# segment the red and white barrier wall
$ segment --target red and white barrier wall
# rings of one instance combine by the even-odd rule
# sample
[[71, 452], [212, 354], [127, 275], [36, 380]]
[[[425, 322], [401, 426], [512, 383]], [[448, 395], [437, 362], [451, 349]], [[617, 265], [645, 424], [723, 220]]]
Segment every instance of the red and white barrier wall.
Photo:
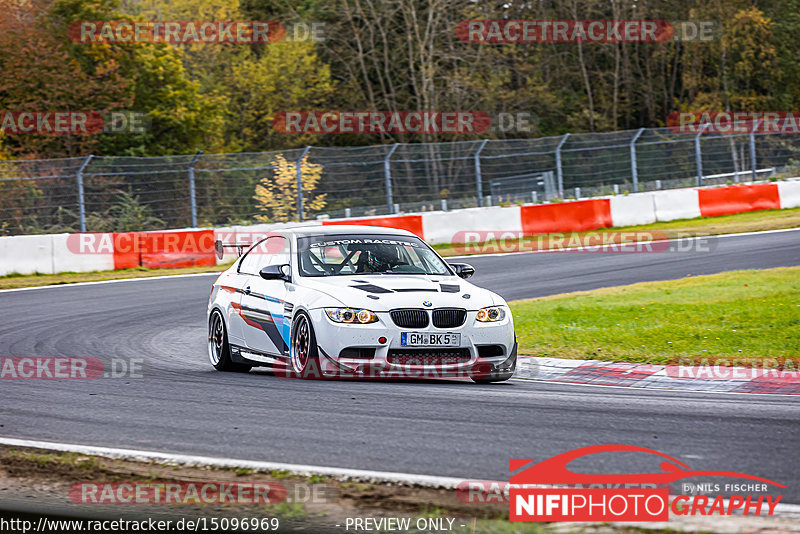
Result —
[[412, 231], [432, 244], [461, 243], [465, 231], [494, 232], [498, 239], [504, 231], [529, 235], [581, 231], [611, 227], [621, 227], [705, 216], [715, 216], [759, 210], [800, 207], [800, 179], [782, 182], [747, 184], [702, 188], [678, 189], [565, 202], [507, 207], [477, 208], [447, 212], [435, 212], [374, 219], [349, 219], [345, 221], [323, 221], [323, 224], [362, 224], [402, 228]]
[[527, 235], [578, 231], [646, 224], [661, 221], [730, 214], [758, 210], [800, 207], [800, 178], [788, 181], [660, 191], [574, 201], [506, 207], [493, 207], [366, 218], [309, 221], [304, 223], [266, 224], [208, 229], [192, 229], [156, 232], [89, 234], [64, 234], [0, 237], [0, 275], [11, 274], [78, 272], [131, 268], [141, 266], [152, 268], [170, 268], [212, 265], [236, 258], [236, 249], [227, 249], [222, 261], [216, 259], [214, 252], [214, 240], [220, 239], [228, 243], [250, 243], [269, 232], [293, 226], [356, 224], [401, 228], [413, 232], [432, 244], [463, 243], [464, 232], [494, 232], [499, 239], [504, 231]]

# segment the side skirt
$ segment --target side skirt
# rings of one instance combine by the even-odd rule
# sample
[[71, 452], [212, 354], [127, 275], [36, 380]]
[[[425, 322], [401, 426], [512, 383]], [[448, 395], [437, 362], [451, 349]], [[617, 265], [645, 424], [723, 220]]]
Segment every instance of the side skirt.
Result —
[[289, 361], [288, 356], [280, 355], [281, 356], [266, 353], [235, 345], [231, 345], [231, 360], [234, 362], [254, 366], [275, 367], [284, 368], [289, 365]]

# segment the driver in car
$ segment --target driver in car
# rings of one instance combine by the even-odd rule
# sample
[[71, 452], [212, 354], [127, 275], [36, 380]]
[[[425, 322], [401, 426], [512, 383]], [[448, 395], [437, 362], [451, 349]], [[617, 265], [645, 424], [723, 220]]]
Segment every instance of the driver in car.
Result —
[[360, 246], [360, 253], [356, 265], [356, 273], [385, 272], [389, 272], [396, 266], [402, 263], [399, 254], [399, 247], [393, 245], [377, 244]]

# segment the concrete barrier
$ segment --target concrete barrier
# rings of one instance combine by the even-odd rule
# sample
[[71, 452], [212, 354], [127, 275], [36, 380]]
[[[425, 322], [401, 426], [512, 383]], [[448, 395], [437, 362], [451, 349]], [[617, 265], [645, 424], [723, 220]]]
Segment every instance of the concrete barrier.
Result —
[[0, 238], [0, 275], [16, 273], [23, 274], [31, 274], [35, 273], [54, 274], [53, 261], [53, 235], [30, 235], [28, 236], [13, 236]]
[[613, 226], [617, 227], [650, 224], [656, 222], [655, 204], [653, 194], [649, 193], [634, 193], [627, 196], [614, 196], [609, 198], [610, 202], [611, 217]]
[[667, 221], [700, 217], [701, 215], [699, 204], [699, 199], [697, 189], [678, 189], [661, 191], [652, 193], [654, 204], [656, 221]]
[[443, 212], [432, 212], [422, 214], [422, 218], [424, 238], [429, 244], [441, 244], [452, 243], [456, 235], [465, 231], [493, 232], [520, 232], [522, 228], [520, 206], [500, 207], [473, 208]]
[[400, 215], [394, 216], [354, 219], [332, 220], [323, 220], [322, 225], [359, 225], [376, 226], [392, 228], [397, 228], [409, 231], [424, 239], [424, 235], [423, 224], [421, 215]]
[[697, 190], [700, 210], [702, 216], [719, 216], [751, 211], [770, 209], [779, 209], [781, 205], [777, 183], [757, 183], [705, 188]]
[[580, 231], [602, 228], [612, 226], [610, 203], [608, 199], [592, 199], [579, 201], [521, 206], [521, 214], [522, 232], [526, 235]]
[[777, 182], [780, 200], [780, 207], [784, 209], [800, 207], [800, 179], [781, 182]]
[[[238, 255], [236, 249], [226, 249], [222, 260], [217, 260], [213, 252], [213, 241], [219, 239], [227, 243], [253, 243], [270, 232], [300, 226], [341, 225], [371, 225], [409, 230], [432, 244], [451, 243], [466, 232], [532, 234], [557, 233], [646, 224], [656, 222], [763, 209], [800, 207], [800, 178], [786, 181], [718, 187], [669, 190], [568, 202], [506, 207], [473, 208], [443, 212], [431, 212], [393, 216], [221, 227], [207, 230], [190, 229], [122, 234], [62, 234], [0, 237], [0, 275], [41, 273], [46, 274], [71, 271], [81, 272], [127, 268], [145, 264], [151, 267], [174, 267], [194, 265], [212, 265], [234, 260]], [[158, 250], [153, 242], [170, 238], [173, 249]], [[189, 247], [186, 240], [190, 237], [197, 246]], [[141, 248], [142, 242], [146, 245], [144, 253]]]
[[53, 271], [57, 273], [64, 272], [84, 272], [114, 270], [113, 234], [109, 233], [87, 234], [53, 234]]
[[[215, 236], [215, 240], [220, 240], [224, 243], [246, 243], [251, 244], [261, 239], [270, 233], [279, 230], [300, 227], [319, 226], [323, 225], [321, 221], [312, 221], [281, 223], [265, 223], [253, 225], [241, 225], [217, 228], [214, 230]], [[233, 261], [238, 257], [238, 252], [236, 248], [229, 248], [225, 247], [222, 259], [216, 259], [217, 265]]]

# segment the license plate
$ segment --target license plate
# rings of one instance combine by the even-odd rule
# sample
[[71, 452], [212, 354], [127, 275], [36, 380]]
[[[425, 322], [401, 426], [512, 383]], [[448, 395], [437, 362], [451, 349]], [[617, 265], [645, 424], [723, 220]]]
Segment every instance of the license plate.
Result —
[[445, 333], [423, 333], [401, 332], [401, 346], [443, 346], [447, 347], [454, 346], [460, 346], [461, 342], [461, 334]]

